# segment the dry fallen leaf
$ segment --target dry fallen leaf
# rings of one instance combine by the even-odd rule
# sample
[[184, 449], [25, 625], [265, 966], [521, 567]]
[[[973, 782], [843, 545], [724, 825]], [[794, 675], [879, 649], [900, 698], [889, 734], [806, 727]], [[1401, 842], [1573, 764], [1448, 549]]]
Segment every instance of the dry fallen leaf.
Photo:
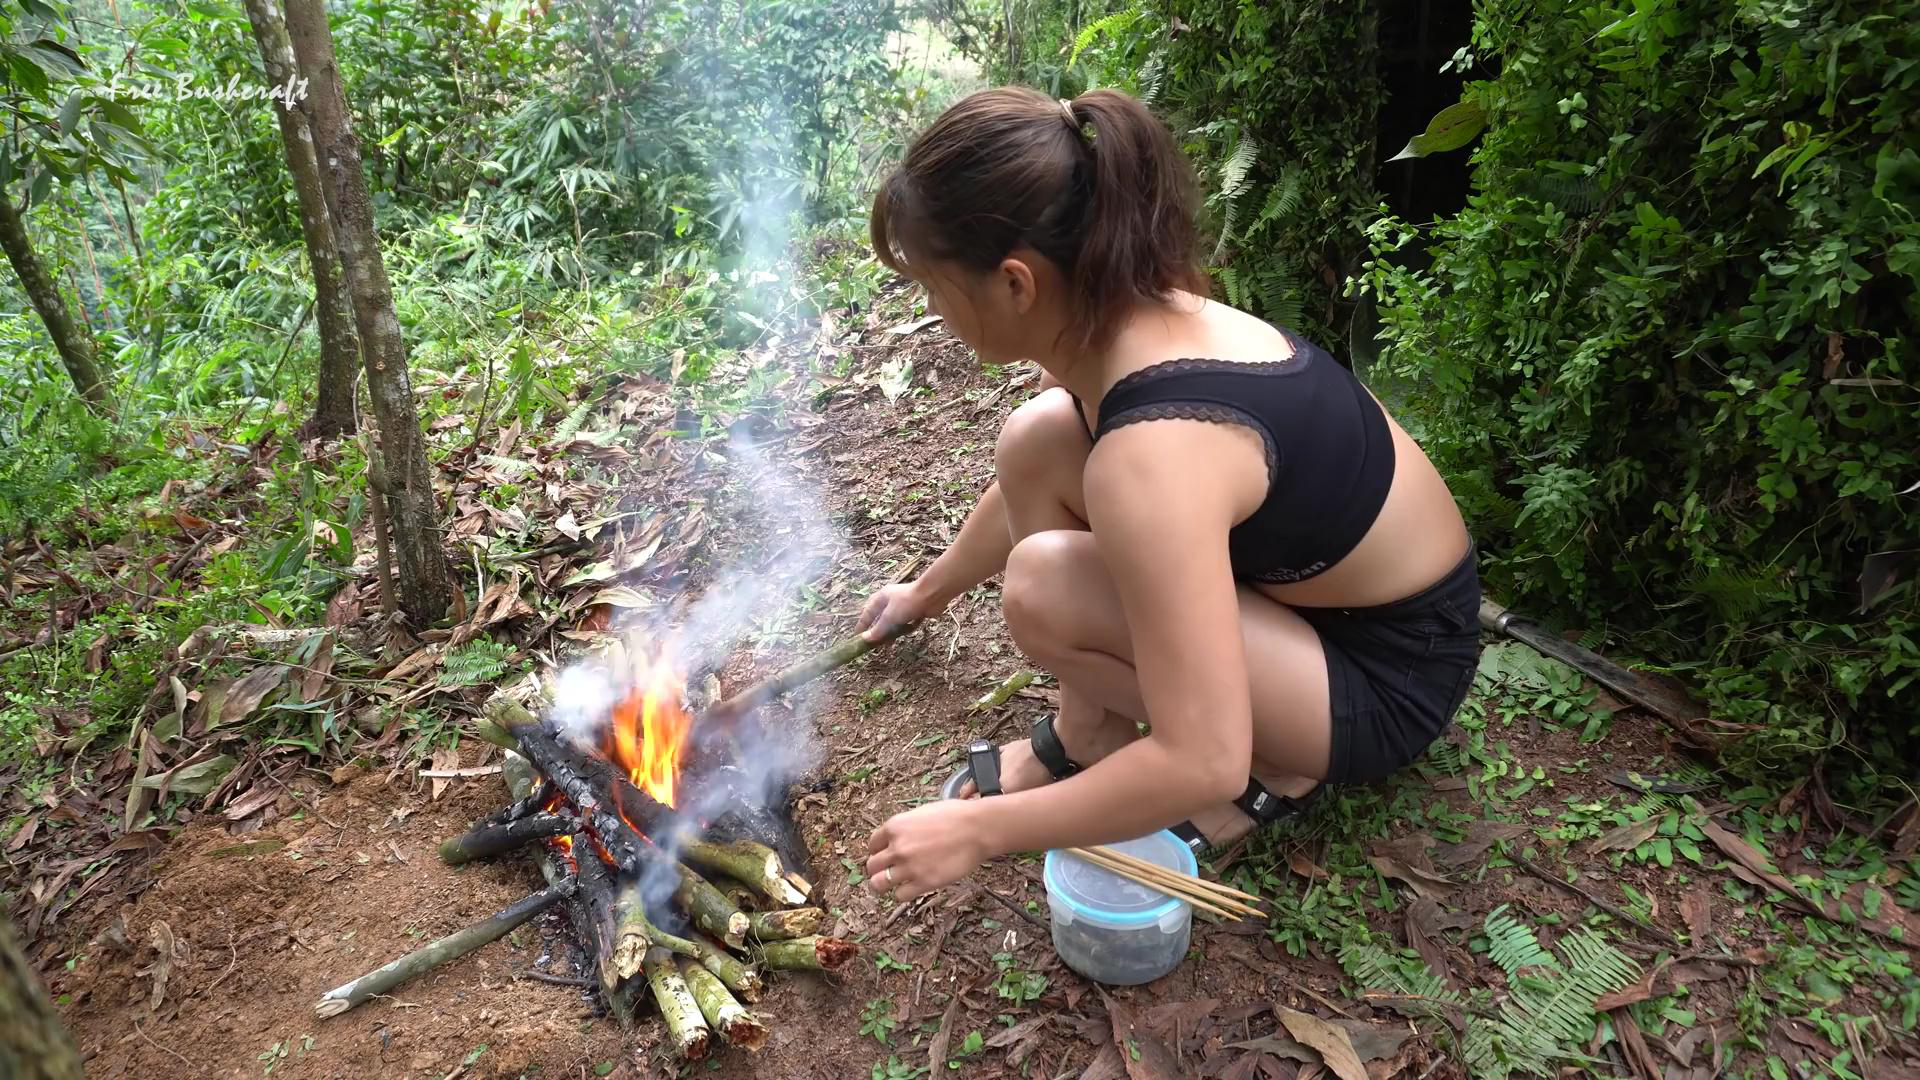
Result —
[[[431, 757], [432, 768], [436, 772], [447, 772], [459, 768], [460, 761], [458, 750], [443, 747], [434, 751]], [[431, 799], [437, 802], [451, 781], [447, 776], [436, 776], [431, 779]]]
[[1455, 868], [1477, 863], [1496, 842], [1515, 839], [1527, 833], [1529, 826], [1516, 822], [1481, 820], [1468, 826], [1466, 838], [1458, 842], [1439, 845], [1435, 852], [1435, 861], [1444, 867]]
[[1452, 881], [1440, 875], [1411, 867], [1389, 856], [1374, 855], [1369, 858], [1370, 863], [1383, 875], [1389, 878], [1405, 882], [1418, 897], [1429, 899], [1437, 899], [1448, 894], [1455, 885]]
[[353, 624], [359, 620], [362, 608], [360, 587], [354, 582], [348, 582], [331, 597], [327, 604], [323, 619], [325, 626], [338, 627]]
[[407, 682], [438, 667], [443, 657], [443, 650], [433, 645], [428, 645], [412, 653], [398, 663], [387, 673], [386, 680], [394, 682]]
[[951, 1040], [953, 1028], [957, 1020], [961, 1004], [960, 994], [954, 993], [944, 1013], [940, 1024], [929, 1044], [930, 1071], [935, 1075], [945, 1075], [947, 1063], [947, 1055]]
[[243, 721], [259, 707], [264, 698], [284, 682], [290, 670], [287, 665], [269, 664], [255, 668], [235, 681], [228, 689], [216, 722], [210, 719], [208, 727], [231, 725]]
[[1121, 1001], [1108, 999], [1107, 1004], [1113, 1039], [1122, 1056], [1122, 1063], [1129, 1080], [1176, 1080], [1184, 1073], [1172, 1052], [1165, 1043], [1139, 1022], [1132, 1009]]
[[1444, 981], [1451, 981], [1451, 970], [1441, 939], [1439, 920], [1441, 913], [1437, 901], [1421, 897], [1407, 907], [1406, 922], [1408, 942], [1419, 954], [1433, 973]]
[[176, 944], [172, 930], [165, 921], [156, 920], [150, 930], [150, 942], [157, 954], [155, 960], [147, 970], [153, 979], [149, 1000], [149, 1010], [157, 1010], [164, 998], [173, 963]]
[[1659, 828], [1659, 818], [1651, 817], [1641, 821], [1631, 822], [1608, 831], [1593, 841], [1589, 848], [1589, 854], [1598, 854], [1612, 850], [1632, 850], [1650, 839]]
[[335, 661], [335, 644], [333, 635], [329, 632], [316, 648], [313, 659], [307, 664], [299, 679], [298, 686], [300, 699], [305, 702], [312, 702], [319, 699]]
[[1681, 898], [1681, 912], [1691, 938], [1698, 944], [1708, 940], [1712, 931], [1712, 900], [1710, 887], [1703, 883]]
[[1641, 1080], [1662, 1080], [1663, 1072], [1661, 1064], [1653, 1055], [1631, 1014], [1623, 1009], [1612, 1014], [1615, 1031], [1623, 1053], [1637, 1078]]
[[1304, 850], [1296, 848], [1288, 854], [1288, 865], [1290, 870], [1296, 874], [1311, 881], [1328, 877], [1329, 873], [1307, 856]]
[[1593, 1012], [1606, 1012], [1647, 1000], [1655, 994], [1656, 982], [1666, 971], [1665, 966], [1648, 971], [1640, 980], [1621, 989], [1601, 996], [1594, 1001]]
[[196, 535], [204, 532], [212, 527], [212, 523], [205, 519], [184, 511], [173, 511], [172, 516], [175, 523], [186, 533]]
[[[1823, 909], [1804, 894], [1790, 881], [1780, 874], [1766, 855], [1720, 825], [1709, 816], [1703, 815], [1697, 820], [1701, 831], [1725, 854], [1734, 861], [1735, 874], [1758, 886], [1773, 888], [1795, 901], [1805, 910], [1811, 913], [1825, 915]], [[1739, 873], [1744, 869], [1748, 874]]]
[[1369, 1080], [1366, 1071], [1345, 1031], [1327, 1021], [1313, 1015], [1289, 1009], [1281, 1008], [1275, 1010], [1282, 1024], [1295, 1039], [1321, 1053], [1325, 1066], [1340, 1080]]

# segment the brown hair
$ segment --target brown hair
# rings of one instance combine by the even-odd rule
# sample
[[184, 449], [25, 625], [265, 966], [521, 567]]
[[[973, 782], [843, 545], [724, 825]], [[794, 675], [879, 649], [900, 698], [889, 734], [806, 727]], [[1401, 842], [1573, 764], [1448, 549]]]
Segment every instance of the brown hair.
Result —
[[869, 230], [878, 259], [897, 272], [908, 273], [909, 251], [987, 272], [1022, 244], [1052, 260], [1067, 278], [1071, 314], [1066, 334], [1085, 349], [1109, 344], [1126, 309], [1144, 300], [1162, 300], [1175, 288], [1206, 293], [1206, 279], [1195, 264], [1194, 183], [1191, 168], [1168, 131], [1140, 102], [1118, 91], [1096, 89], [1067, 104], [1025, 87], [1005, 87], [975, 92], [945, 111], [909, 148], [902, 163], [883, 180], [873, 203]]

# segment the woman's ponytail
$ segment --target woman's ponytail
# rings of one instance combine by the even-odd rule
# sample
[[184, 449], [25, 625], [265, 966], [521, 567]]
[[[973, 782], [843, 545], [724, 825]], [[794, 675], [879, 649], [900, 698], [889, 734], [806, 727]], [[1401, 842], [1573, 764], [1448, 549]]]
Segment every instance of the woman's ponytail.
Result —
[[1137, 300], [1162, 298], [1177, 288], [1205, 293], [1205, 277], [1195, 264], [1194, 185], [1192, 170], [1167, 128], [1134, 98], [1113, 90], [1094, 90], [1068, 103], [1087, 145], [1091, 169], [1088, 181], [1088, 206], [1082, 222], [1079, 248], [1071, 273], [1079, 310], [1090, 313], [1115, 314]]

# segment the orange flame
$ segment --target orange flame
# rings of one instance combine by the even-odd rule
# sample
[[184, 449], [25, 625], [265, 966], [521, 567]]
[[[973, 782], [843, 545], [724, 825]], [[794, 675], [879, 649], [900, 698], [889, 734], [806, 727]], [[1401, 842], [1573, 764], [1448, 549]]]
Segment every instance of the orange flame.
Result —
[[675, 805], [675, 787], [693, 719], [681, 706], [684, 684], [663, 650], [652, 657], [636, 654], [633, 691], [614, 708], [603, 749], [608, 758], [628, 771], [629, 781], [664, 805]]

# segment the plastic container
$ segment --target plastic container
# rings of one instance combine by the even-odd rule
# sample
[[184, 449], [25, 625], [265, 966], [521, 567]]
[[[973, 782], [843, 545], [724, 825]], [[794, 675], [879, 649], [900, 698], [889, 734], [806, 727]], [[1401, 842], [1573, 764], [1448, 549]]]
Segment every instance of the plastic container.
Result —
[[[1069, 967], [1092, 980], [1111, 985], [1135, 985], [1158, 979], [1175, 969], [1188, 952], [1192, 906], [1103, 869], [1065, 851], [1052, 850], [1045, 856], [1044, 879], [1050, 908], [1052, 940], [1058, 954]], [[1109, 847], [1189, 875], [1198, 871], [1193, 851], [1169, 831], [1163, 831]]]

